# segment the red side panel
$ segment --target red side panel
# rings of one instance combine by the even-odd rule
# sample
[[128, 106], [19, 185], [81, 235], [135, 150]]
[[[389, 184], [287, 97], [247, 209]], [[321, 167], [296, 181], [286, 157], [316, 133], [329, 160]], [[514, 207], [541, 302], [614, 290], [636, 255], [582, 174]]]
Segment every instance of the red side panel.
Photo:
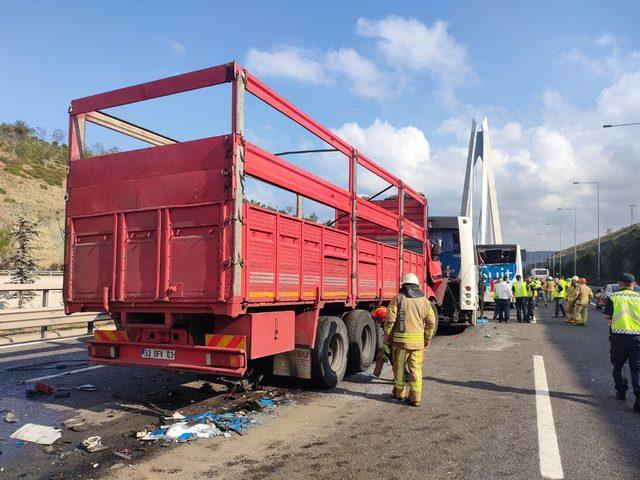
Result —
[[398, 256], [397, 249], [386, 245], [382, 245], [382, 251], [381, 274], [383, 283], [382, 288], [384, 297], [390, 297], [396, 294], [399, 288], [398, 281], [399, 283], [398, 274]]
[[70, 300], [84, 307], [109, 301], [111, 309], [129, 308], [138, 303], [163, 302], [155, 304], [164, 308], [174, 302], [201, 307], [217, 301], [227, 293], [221, 291], [222, 237], [227, 229], [223, 220], [223, 208], [228, 196], [228, 171], [230, 162], [227, 138], [223, 136], [72, 161], [70, 165], [68, 209], [70, 226]]
[[358, 263], [357, 268], [358, 290], [357, 294], [358, 298], [377, 298], [381, 287], [379, 272], [378, 273], [379, 252], [380, 244], [363, 238], [358, 238]]

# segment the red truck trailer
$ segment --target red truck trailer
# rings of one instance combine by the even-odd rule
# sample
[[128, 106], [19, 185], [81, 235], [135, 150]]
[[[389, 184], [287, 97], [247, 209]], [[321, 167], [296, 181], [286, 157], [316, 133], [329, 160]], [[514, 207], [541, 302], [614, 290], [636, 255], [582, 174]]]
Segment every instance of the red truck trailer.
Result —
[[[342, 380], [348, 361], [356, 371], [372, 364], [380, 333], [369, 312], [376, 306], [388, 302], [398, 289], [402, 273], [417, 273], [428, 296], [435, 301], [445, 292], [439, 263], [432, 261], [427, 232], [427, 203], [425, 198], [277, 94], [234, 62], [75, 100], [70, 106], [69, 169], [67, 185], [64, 299], [66, 312], [107, 311], [116, 323], [117, 331], [97, 330], [89, 345], [90, 363], [161, 368], [240, 377], [258, 360], [270, 357], [274, 374], [311, 378], [318, 384], [332, 388]], [[189, 141], [178, 141], [103, 112], [110, 108], [231, 82], [231, 125], [229, 134]], [[349, 172], [349, 190], [341, 188], [251, 143], [244, 130], [244, 98], [248, 92], [342, 153]], [[247, 175], [333, 208], [337, 214], [333, 225], [323, 225], [247, 203], [242, 182]], [[85, 155], [85, 128], [87, 121], [149, 143], [151, 147], [90, 157]], [[396, 197], [377, 202], [357, 195], [357, 165], [379, 176], [397, 191]]]

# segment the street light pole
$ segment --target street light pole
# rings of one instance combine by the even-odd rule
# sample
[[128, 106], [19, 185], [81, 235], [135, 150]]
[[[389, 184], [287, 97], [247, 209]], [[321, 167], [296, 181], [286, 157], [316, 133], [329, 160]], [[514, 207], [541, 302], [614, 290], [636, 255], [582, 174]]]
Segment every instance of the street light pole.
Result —
[[628, 206], [630, 209], [630, 225], [633, 225], [634, 223], [634, 207], [638, 206], [635, 204], [629, 204]]
[[574, 217], [574, 276], [578, 275], [577, 274], [577, 210], [574, 208], [559, 208], [556, 210], [563, 211], [573, 211]]
[[599, 182], [595, 181], [585, 181], [583, 182], [579, 181], [575, 181], [572, 183], [576, 185], [585, 184], [596, 185], [597, 207], [597, 279], [600, 279], [601, 271], [601, 249], [600, 226], [600, 195]]
[[632, 122], [632, 123], [612, 124], [607, 124], [603, 125], [603, 129], [604, 128], [622, 127], [629, 126], [640, 125], [640, 122]]
[[[549, 226], [558, 226], [559, 228], [559, 248], [558, 252], [562, 251], [562, 224], [560, 223], [551, 223], [547, 222], [546, 225]], [[553, 258], [553, 274], [555, 277], [556, 269], [556, 254], [554, 251]], [[558, 260], [559, 260], [559, 273], [561, 277], [562, 275], [562, 257], [560, 256]], [[551, 234], [552, 233], [549, 233], [549, 239]]]

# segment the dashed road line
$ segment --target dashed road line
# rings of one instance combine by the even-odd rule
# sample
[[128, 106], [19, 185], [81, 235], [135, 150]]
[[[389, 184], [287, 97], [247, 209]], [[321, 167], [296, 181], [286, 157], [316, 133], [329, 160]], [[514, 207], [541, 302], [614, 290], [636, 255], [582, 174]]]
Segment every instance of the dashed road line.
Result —
[[533, 355], [534, 369], [534, 373], [536, 396], [536, 405], [539, 453], [540, 471], [543, 478], [552, 479], [563, 479], [564, 475], [553, 416], [546, 373], [543, 356], [538, 355]]
[[61, 373], [45, 376], [24, 380], [24, 382], [35, 382], [49, 379], [67, 375], [70, 375], [102, 368], [105, 366], [103, 365], [95, 365], [93, 366], [87, 367], [75, 370], [67, 371]]

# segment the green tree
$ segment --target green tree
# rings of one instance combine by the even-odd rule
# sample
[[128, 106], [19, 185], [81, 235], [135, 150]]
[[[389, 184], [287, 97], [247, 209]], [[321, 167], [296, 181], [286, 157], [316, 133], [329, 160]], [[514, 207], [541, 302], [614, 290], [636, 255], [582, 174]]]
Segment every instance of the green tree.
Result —
[[0, 227], [0, 267], [9, 261], [8, 259], [11, 247], [12, 235], [11, 229], [4, 227]]
[[[29, 220], [23, 217], [19, 217], [13, 229], [12, 234], [16, 244], [16, 248], [15, 252], [9, 259], [12, 269], [11, 278], [10, 283], [21, 284], [30, 284], [35, 282], [36, 263], [33, 257], [33, 251], [35, 250], [34, 241], [38, 238], [37, 223]], [[7, 298], [18, 298], [18, 308], [23, 308], [35, 295], [35, 291], [18, 291]]]

